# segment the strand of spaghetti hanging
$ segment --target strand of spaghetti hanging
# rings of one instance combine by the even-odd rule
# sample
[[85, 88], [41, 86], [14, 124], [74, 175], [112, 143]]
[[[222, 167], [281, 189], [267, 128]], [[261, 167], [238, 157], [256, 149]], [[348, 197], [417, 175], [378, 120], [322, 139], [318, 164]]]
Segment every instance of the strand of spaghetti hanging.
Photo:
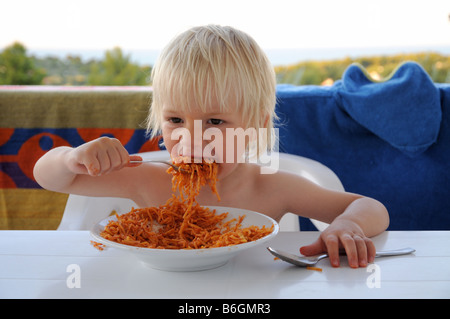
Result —
[[212, 191], [220, 202], [220, 197], [216, 188], [218, 165], [212, 161], [207, 161], [203, 160], [202, 163], [191, 163], [185, 158], [181, 157], [173, 160], [173, 164], [179, 168], [177, 169], [170, 167], [167, 172], [172, 174], [172, 187], [173, 192], [178, 192], [180, 201], [185, 202], [187, 206], [184, 214], [182, 223], [179, 230], [180, 237], [186, 239], [190, 235], [194, 235], [186, 230], [191, 230], [197, 226], [191, 221], [198, 210], [199, 205], [196, 200], [201, 188], [207, 184], [209, 185]]

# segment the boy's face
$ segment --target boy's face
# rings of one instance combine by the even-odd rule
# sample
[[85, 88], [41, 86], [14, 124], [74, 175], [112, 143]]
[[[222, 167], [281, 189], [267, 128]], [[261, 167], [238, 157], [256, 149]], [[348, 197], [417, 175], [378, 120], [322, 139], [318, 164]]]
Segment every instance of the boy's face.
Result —
[[201, 162], [203, 159], [215, 161], [219, 164], [219, 175], [232, 166], [239, 162], [244, 153], [249, 140], [257, 137], [251, 130], [245, 130], [241, 114], [236, 106], [232, 105], [225, 111], [221, 111], [218, 103], [211, 103], [206, 109], [206, 113], [199, 107], [190, 110], [185, 108], [167, 104], [163, 105], [162, 120], [162, 132], [165, 146], [170, 153], [172, 158], [183, 157], [184, 161], [189, 160], [192, 162]]

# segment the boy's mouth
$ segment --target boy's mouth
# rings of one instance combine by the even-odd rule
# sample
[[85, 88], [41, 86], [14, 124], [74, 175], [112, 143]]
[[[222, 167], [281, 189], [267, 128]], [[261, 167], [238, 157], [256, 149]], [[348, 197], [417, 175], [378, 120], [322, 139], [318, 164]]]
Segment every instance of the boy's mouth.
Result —
[[216, 159], [212, 158], [201, 157], [197, 157], [191, 156], [193, 157], [185, 156], [179, 156], [175, 158], [172, 160], [176, 163], [188, 163], [186, 164], [193, 163], [214, 163]]

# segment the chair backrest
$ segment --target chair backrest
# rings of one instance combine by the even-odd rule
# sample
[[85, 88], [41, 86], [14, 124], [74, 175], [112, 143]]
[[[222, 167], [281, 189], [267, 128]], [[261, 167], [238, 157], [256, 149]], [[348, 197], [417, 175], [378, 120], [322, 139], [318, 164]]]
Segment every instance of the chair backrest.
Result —
[[[112, 213], [116, 212], [120, 214], [128, 212], [133, 207], [137, 206], [132, 200], [120, 198], [102, 197], [91, 197], [75, 195], [70, 195], [60, 224], [57, 230], [88, 230], [97, 222], [105, 218]], [[271, 155], [279, 161], [276, 168], [298, 174], [324, 187], [336, 190], [344, 190], [342, 184], [338, 178], [330, 169], [316, 161], [299, 156], [282, 153], [274, 153]], [[280, 229], [283, 231], [299, 231], [300, 229], [298, 216], [288, 212], [280, 221]], [[145, 159], [166, 160], [170, 159], [168, 151], [157, 151], [153, 152], [139, 153]], [[319, 230], [322, 230], [328, 225], [315, 220], [311, 220]]]

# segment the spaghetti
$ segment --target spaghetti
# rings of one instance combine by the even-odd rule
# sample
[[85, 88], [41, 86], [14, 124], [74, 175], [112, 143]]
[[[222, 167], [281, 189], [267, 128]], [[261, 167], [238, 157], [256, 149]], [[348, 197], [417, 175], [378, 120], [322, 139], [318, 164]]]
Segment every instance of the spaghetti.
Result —
[[188, 164], [174, 162], [179, 169], [168, 168], [168, 173], [172, 174], [172, 187], [173, 195], [165, 204], [158, 207], [134, 208], [126, 214], [116, 215], [117, 219], [110, 221], [100, 235], [106, 239], [123, 244], [140, 247], [159, 249], [197, 249], [219, 247], [241, 244], [259, 239], [271, 233], [274, 227], [256, 226], [242, 227], [242, 222], [246, 216], [241, 216], [225, 222], [228, 213], [216, 214], [216, 211], [209, 208], [200, 206], [195, 199], [203, 186], [208, 185], [220, 201], [216, 187], [218, 167], [216, 163], [205, 162]]

